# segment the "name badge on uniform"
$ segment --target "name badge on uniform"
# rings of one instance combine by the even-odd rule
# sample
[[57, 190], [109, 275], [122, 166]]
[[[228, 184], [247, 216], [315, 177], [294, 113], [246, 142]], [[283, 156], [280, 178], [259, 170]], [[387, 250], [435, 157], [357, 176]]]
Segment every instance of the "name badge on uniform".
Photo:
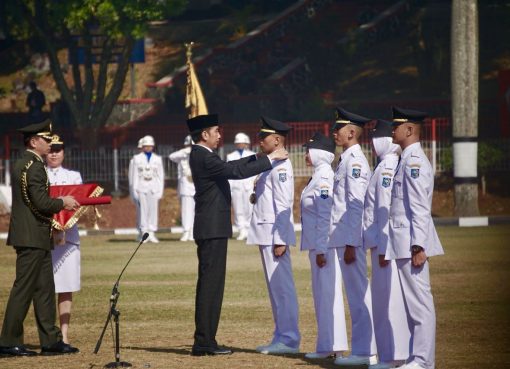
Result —
[[320, 192], [320, 197], [323, 199], [327, 199], [329, 196], [329, 192], [328, 188], [324, 188], [322, 189], [321, 187]]
[[419, 177], [419, 168], [411, 168], [411, 177], [415, 179]]
[[391, 178], [387, 177], [383, 177], [382, 184], [382, 186], [386, 188], [390, 186], [391, 182]]
[[353, 168], [352, 171], [352, 176], [355, 178], [359, 178], [361, 174], [361, 169], [359, 168]]
[[287, 174], [286, 172], [283, 172], [279, 173], [279, 181], [282, 182], [286, 182], [287, 178]]

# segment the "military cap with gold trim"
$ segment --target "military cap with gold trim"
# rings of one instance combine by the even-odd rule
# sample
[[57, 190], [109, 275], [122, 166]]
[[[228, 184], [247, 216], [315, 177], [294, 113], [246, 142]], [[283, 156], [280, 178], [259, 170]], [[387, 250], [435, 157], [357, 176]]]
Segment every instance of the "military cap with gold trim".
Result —
[[424, 119], [428, 117], [427, 113], [409, 109], [405, 109], [393, 106], [392, 108], [393, 116], [393, 125], [398, 125], [404, 123], [415, 123], [420, 124], [424, 123]]
[[263, 116], [260, 117], [262, 125], [260, 129], [259, 134], [258, 132], [259, 137], [265, 137], [271, 134], [278, 134], [284, 136], [286, 136], [292, 128], [290, 126], [283, 122]]
[[367, 123], [371, 121], [372, 119], [359, 115], [350, 112], [342, 108], [338, 107], [336, 109], [336, 117], [335, 124], [333, 129], [341, 129], [344, 125], [349, 124], [358, 125], [356, 126], [363, 127]]
[[371, 137], [375, 138], [380, 137], [392, 137], [393, 127], [393, 122], [385, 120], [379, 119], [378, 119], [374, 128], [372, 129], [371, 133]]
[[335, 153], [336, 146], [335, 143], [331, 137], [326, 136], [320, 132], [316, 131], [310, 140], [304, 144], [302, 145], [305, 147], [318, 149], [326, 151], [333, 153]]
[[57, 152], [64, 148], [64, 143], [62, 139], [57, 134], [53, 134], [52, 139], [52, 140], [50, 143], [50, 150], [53, 151]]
[[25, 127], [18, 129], [18, 133], [19, 132], [23, 133], [25, 139], [34, 136], [39, 136], [50, 142], [51, 142], [52, 138], [52, 132], [51, 121], [48, 119], [44, 121], [39, 123], [29, 125]]
[[190, 132], [201, 130], [215, 126], [219, 125], [218, 115], [216, 114], [209, 114], [205, 115], [199, 115], [195, 117], [191, 118], [187, 120], [187, 125]]

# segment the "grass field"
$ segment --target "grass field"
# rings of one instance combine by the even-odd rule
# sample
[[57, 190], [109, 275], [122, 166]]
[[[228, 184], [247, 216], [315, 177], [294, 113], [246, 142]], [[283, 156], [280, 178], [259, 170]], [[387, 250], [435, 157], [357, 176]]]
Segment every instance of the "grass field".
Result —
[[[179, 243], [176, 235], [162, 234], [158, 245], [150, 244], [143, 245], [125, 273], [120, 286], [121, 294], [118, 307], [121, 312], [121, 359], [132, 363], [134, 368], [295, 368], [307, 367], [334, 368], [330, 360], [312, 362], [305, 360], [303, 354], [284, 357], [260, 355], [253, 350], [256, 346], [268, 342], [272, 332], [271, 312], [257, 247], [248, 247], [237, 241], [230, 241], [226, 289], [218, 337], [218, 343], [233, 348], [235, 354], [227, 357], [190, 357], [190, 350], [194, 326], [193, 313], [196, 276], [196, 246], [192, 243]], [[439, 233], [446, 252], [445, 256], [433, 258], [431, 262], [432, 284], [437, 314], [437, 328], [436, 369], [475, 368], [510, 368], [510, 259], [508, 252], [510, 229], [507, 225], [486, 228], [439, 228]], [[118, 274], [136, 247], [136, 243], [130, 238], [119, 236], [95, 236], [82, 239], [82, 290], [75, 295], [70, 335], [73, 344], [82, 350], [78, 355], [59, 357], [0, 358], [0, 369], [19, 368], [100, 368], [114, 359], [111, 329], [108, 330], [98, 356], [93, 351], [107, 314], [111, 288]], [[301, 352], [313, 351], [316, 331], [311, 293], [309, 266], [306, 254], [293, 249], [293, 266], [300, 306]], [[2, 246], [0, 250], [0, 313], [2, 317], [14, 275], [15, 254], [11, 248]], [[37, 349], [39, 344], [32, 310], [25, 321], [25, 342], [29, 347]]]

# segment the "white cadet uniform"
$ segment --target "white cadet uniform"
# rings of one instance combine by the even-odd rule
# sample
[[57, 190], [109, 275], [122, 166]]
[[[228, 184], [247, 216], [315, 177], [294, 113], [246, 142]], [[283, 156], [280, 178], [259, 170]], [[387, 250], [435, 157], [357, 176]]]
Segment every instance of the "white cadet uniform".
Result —
[[177, 190], [181, 203], [181, 220], [184, 232], [188, 232], [191, 237], [192, 234], [195, 209], [195, 203], [194, 199], [195, 191], [195, 187], [192, 179], [191, 170], [189, 164], [189, 158], [191, 150], [191, 146], [189, 146], [170, 154], [169, 159], [173, 162], [178, 164], [178, 185]]
[[372, 276], [371, 283], [373, 318], [378, 357], [381, 362], [388, 362], [405, 360], [409, 357], [410, 337], [410, 332], [407, 320], [402, 318], [406, 314], [404, 301], [400, 285], [396, 263], [394, 260], [384, 267], [379, 266], [379, 255], [385, 255], [388, 243], [389, 224], [388, 223], [394, 174], [398, 163], [400, 147], [391, 143], [391, 137], [381, 137], [381, 139], [388, 139], [387, 150], [380, 156], [381, 160], [371, 177], [365, 199], [363, 234], [363, 240], [365, 249], [371, 248], [372, 266]]
[[[80, 279], [80, 261], [81, 257], [80, 246], [80, 241], [77, 223], [69, 229], [64, 232], [65, 244], [55, 244], [52, 252], [52, 259], [55, 287], [55, 293], [74, 292], [79, 291], [81, 286]], [[82, 179], [79, 172], [66, 169], [61, 166], [57, 168], [51, 168], [47, 167], [48, 178], [51, 185], [73, 185], [82, 184]]]
[[412, 267], [411, 256], [411, 249], [413, 245], [421, 246], [428, 257], [445, 254], [438, 237], [431, 215], [431, 210], [434, 182], [434, 174], [430, 163], [418, 142], [405, 148], [402, 153], [400, 163], [395, 174], [392, 192], [392, 201], [390, 209], [389, 244], [386, 253], [386, 259], [396, 260], [403, 293], [411, 326], [412, 343], [410, 359], [427, 369], [433, 369], [435, 364], [435, 329], [436, 323], [434, 306], [430, 283], [429, 266], [428, 260], [420, 267]]
[[[314, 172], [309, 182], [301, 194], [301, 219], [302, 225], [301, 250], [309, 250], [309, 258], [311, 267], [312, 287], [317, 324], [317, 332], [316, 353], [328, 353], [336, 351], [343, 351], [348, 349], [346, 326], [342, 288], [342, 278], [335, 248], [328, 245], [331, 210], [333, 201], [332, 196], [334, 174], [331, 165], [334, 158], [334, 154], [325, 150], [309, 148], [309, 154], [314, 168]], [[327, 263], [321, 268], [316, 263], [316, 254], [324, 254]]]
[[[232, 199], [232, 205], [234, 212], [234, 225], [238, 228], [240, 232], [243, 230], [247, 232], [250, 226], [250, 222], [252, 213], [253, 205], [250, 203], [249, 198], [253, 190], [254, 183], [256, 176], [240, 180], [229, 180]], [[235, 150], [227, 155], [227, 162], [250, 156], [256, 154], [252, 151], [247, 149], [242, 150]]]
[[[376, 349], [372, 318], [372, 304], [367, 271], [366, 253], [362, 244], [362, 222], [365, 196], [371, 172], [367, 161], [359, 144], [355, 144], [343, 152], [335, 173], [333, 195], [333, 208], [331, 216], [331, 221], [329, 245], [337, 248], [337, 254], [340, 265], [349, 306], [352, 323], [351, 355], [366, 356], [375, 355]], [[345, 246], [347, 245], [355, 247], [356, 259], [352, 264], [346, 264], [344, 260]]]
[[133, 157], [133, 168], [129, 180], [134, 198], [140, 203], [140, 230], [141, 234], [148, 232], [155, 232], [158, 228], [158, 203], [163, 194], [164, 186], [164, 171], [161, 157], [153, 152], [149, 161], [145, 152], [141, 152]]
[[135, 206], [136, 212], [136, 227], [140, 232], [140, 204], [138, 199], [134, 192], [133, 188], [132, 187], [133, 169], [134, 165], [134, 155], [130, 160], [128, 171], [129, 191], [131, 200], [132, 200]]
[[298, 304], [290, 257], [290, 248], [280, 257], [275, 257], [273, 251], [274, 245], [296, 245], [296, 240], [293, 223], [293, 208], [294, 186], [293, 170], [290, 159], [273, 164], [273, 169], [262, 173], [257, 178], [255, 191], [256, 197], [250, 227], [248, 234], [247, 244], [259, 245], [267, 285], [272, 308], [275, 327], [271, 344], [282, 343], [291, 348], [298, 348], [300, 343], [300, 335], [298, 325]]

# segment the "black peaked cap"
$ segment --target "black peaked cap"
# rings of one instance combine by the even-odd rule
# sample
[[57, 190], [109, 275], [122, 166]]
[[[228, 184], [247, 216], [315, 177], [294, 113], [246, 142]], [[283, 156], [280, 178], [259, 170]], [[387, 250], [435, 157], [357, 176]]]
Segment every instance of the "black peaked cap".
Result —
[[344, 124], [351, 124], [356, 125], [362, 127], [367, 123], [371, 121], [372, 119], [356, 114], [350, 112], [342, 108], [338, 107], [337, 106], [336, 111], [335, 129], [341, 128]]
[[393, 120], [394, 124], [407, 123], [405, 122], [417, 123], [419, 124], [424, 123], [424, 119], [428, 117], [428, 114], [424, 112], [408, 109], [401, 108], [393, 106], [392, 109], [393, 116]]
[[372, 135], [370, 135], [374, 138], [379, 137], [392, 137], [393, 127], [393, 122], [385, 120], [379, 119], [378, 119], [375, 126], [372, 131]]
[[28, 137], [36, 135], [44, 138], [48, 140], [52, 140], [52, 126], [51, 121], [48, 119], [44, 121], [39, 123], [29, 125], [18, 129], [18, 133], [19, 132], [23, 133], [24, 137]]
[[333, 153], [335, 153], [336, 146], [335, 143], [331, 137], [326, 136], [320, 132], [316, 131], [310, 140], [304, 144], [303, 145], [304, 147], [318, 149], [326, 151]]
[[262, 125], [258, 135], [262, 136], [270, 134], [279, 134], [285, 137], [292, 128], [292, 127], [283, 122], [263, 116], [260, 117]]

